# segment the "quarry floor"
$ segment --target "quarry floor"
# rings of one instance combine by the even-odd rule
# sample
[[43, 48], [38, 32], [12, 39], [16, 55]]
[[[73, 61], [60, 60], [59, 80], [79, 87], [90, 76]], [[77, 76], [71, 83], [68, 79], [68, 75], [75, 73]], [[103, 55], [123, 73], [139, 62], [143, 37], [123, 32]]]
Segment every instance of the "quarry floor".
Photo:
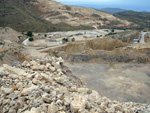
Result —
[[93, 89], [99, 92], [99, 93], [102, 97], [103, 95], [111, 99], [112, 100], [117, 100], [123, 102], [131, 101], [135, 102], [144, 103], [150, 103], [150, 69], [150, 65], [148, 64], [106, 64], [86, 63], [73, 63], [75, 64], [66, 63], [67, 66], [72, 70], [73, 74], [83, 80], [88, 88]]

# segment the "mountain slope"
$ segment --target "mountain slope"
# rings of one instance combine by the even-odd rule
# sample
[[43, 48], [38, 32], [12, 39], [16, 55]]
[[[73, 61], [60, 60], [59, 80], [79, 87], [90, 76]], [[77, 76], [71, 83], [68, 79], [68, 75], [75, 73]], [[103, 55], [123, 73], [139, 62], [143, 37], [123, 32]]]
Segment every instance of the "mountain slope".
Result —
[[126, 12], [121, 12], [113, 15], [115, 16], [122, 19], [125, 19], [138, 25], [141, 27], [146, 28], [150, 27], [150, 13], [146, 12], [142, 12], [128, 11], [124, 11]]
[[98, 28], [104, 27], [123, 26], [130, 26], [131, 24], [130, 22], [123, 20], [121, 20], [109, 14], [103, 12], [97, 11], [93, 9], [87, 8], [73, 7], [69, 6], [50, 0], [4, 0], [0, 1], [0, 26], [4, 27], [7, 26], [11, 27], [16, 30], [20, 31], [24, 31], [31, 30], [37, 32], [58, 31], [66, 30], [87, 29], [92, 29], [93, 27]]
[[39, 11], [38, 7], [32, 4], [31, 3], [31, 2], [24, 0], [3, 0], [1, 1], [0, 2], [0, 26], [4, 27], [7, 26], [8, 26], [18, 31], [26, 31], [31, 30], [37, 32], [55, 31], [66, 30], [86, 29], [92, 29], [92, 27], [87, 26], [83, 26], [73, 27], [64, 23], [54, 24], [45, 20], [40, 16], [45, 13]]
[[99, 10], [112, 14], [113, 14], [126, 11], [125, 9], [117, 8], [103, 8]]

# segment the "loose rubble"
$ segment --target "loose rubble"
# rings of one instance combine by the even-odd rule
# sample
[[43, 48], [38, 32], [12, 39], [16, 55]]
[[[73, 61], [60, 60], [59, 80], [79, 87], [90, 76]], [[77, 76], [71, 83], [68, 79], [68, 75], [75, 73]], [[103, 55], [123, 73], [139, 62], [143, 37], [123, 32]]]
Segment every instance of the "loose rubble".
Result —
[[132, 102], [128, 102], [122, 103], [116, 101], [112, 101], [105, 97], [101, 97], [96, 91], [86, 88], [81, 80], [72, 75], [71, 71], [67, 67], [63, 65], [63, 59], [59, 58], [55, 58], [50, 56], [46, 56], [45, 58], [41, 59], [35, 59], [29, 62], [25, 61], [21, 64], [15, 67], [12, 67], [6, 64], [2, 65], [4, 66], [0, 68], [0, 109], [1, 113], [150, 113], [150, 105], [136, 103]]

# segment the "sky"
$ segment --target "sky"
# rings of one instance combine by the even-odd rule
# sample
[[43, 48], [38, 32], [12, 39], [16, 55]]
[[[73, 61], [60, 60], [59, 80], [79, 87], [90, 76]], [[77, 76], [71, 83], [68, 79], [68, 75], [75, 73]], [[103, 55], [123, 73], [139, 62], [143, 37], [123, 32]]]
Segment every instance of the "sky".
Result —
[[98, 9], [105, 8], [120, 8], [128, 10], [141, 11], [149, 11], [150, 13], [150, 0], [56, 0], [56, 1], [69, 5], [77, 6], [90, 7]]

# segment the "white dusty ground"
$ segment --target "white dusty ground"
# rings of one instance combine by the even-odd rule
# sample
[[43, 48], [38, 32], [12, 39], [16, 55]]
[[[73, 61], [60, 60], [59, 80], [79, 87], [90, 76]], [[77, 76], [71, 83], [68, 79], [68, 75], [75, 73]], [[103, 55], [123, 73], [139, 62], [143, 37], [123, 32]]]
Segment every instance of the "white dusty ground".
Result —
[[88, 87], [97, 91], [101, 94], [113, 100], [124, 101], [129, 101], [145, 103], [150, 103], [150, 70], [149, 72], [150, 65], [138, 64], [110, 64], [112, 65], [104, 64], [93, 64], [83, 63], [71, 64], [67, 63], [67, 66], [70, 67], [73, 73], [74, 74], [85, 82], [87, 86]]

